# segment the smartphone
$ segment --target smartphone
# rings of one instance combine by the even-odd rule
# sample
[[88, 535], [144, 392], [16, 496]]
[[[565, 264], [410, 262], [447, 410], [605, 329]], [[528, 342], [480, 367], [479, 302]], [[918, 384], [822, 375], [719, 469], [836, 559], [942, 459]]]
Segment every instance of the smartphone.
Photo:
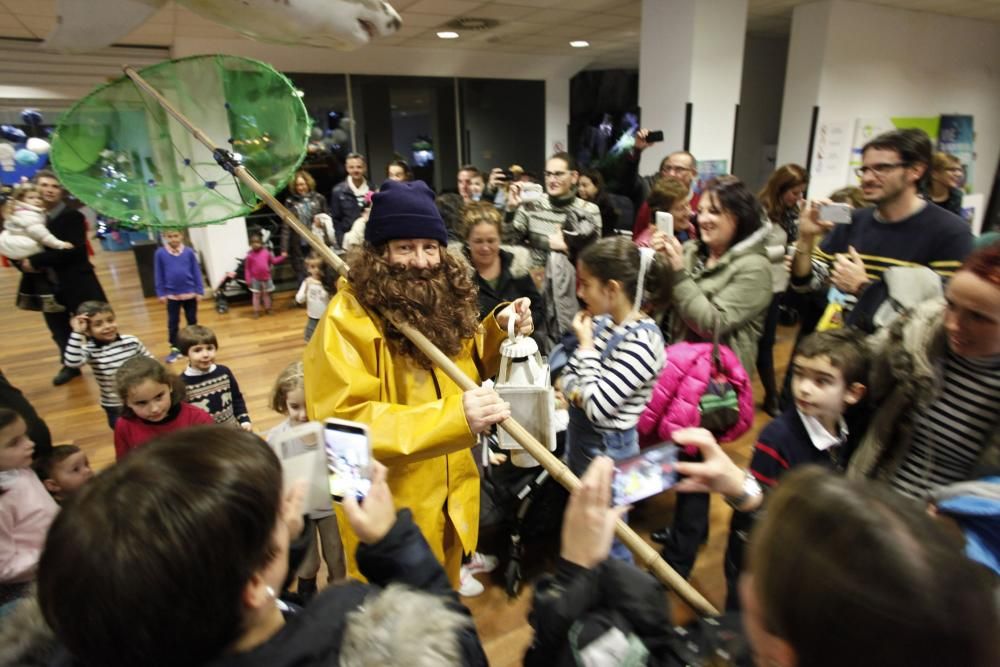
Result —
[[647, 133], [646, 140], [647, 143], [662, 142], [664, 139], [664, 134], [662, 130], [655, 130]]
[[306, 484], [304, 507], [305, 512], [327, 511], [331, 510], [324, 452], [324, 427], [320, 422], [308, 422], [288, 429], [270, 439], [268, 443], [280, 460], [283, 472], [283, 482], [286, 489], [303, 480]]
[[326, 466], [329, 494], [335, 502], [342, 502], [345, 496], [352, 495], [360, 502], [368, 493], [371, 483], [371, 464], [372, 458], [369, 431], [364, 424], [330, 418], [324, 422]]
[[655, 224], [657, 229], [665, 234], [672, 235], [674, 234], [674, 221], [672, 213], [661, 211], [655, 211]]
[[542, 185], [536, 183], [532, 183], [523, 183], [521, 187], [521, 202], [534, 201], [541, 199], [544, 194], [544, 189]]
[[821, 205], [819, 209], [818, 219], [828, 221], [838, 224], [850, 224], [852, 209], [848, 204], [831, 203]]
[[678, 447], [670, 441], [651, 447], [632, 457], [616, 462], [612, 484], [612, 504], [618, 506], [627, 505], [663, 492], [673, 487], [678, 481], [675, 466], [677, 461]]

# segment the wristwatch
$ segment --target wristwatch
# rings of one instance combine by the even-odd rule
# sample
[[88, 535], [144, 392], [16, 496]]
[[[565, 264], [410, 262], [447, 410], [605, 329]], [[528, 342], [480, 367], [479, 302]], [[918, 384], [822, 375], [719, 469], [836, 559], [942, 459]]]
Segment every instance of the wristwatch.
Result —
[[724, 496], [725, 502], [734, 509], [739, 511], [746, 503], [750, 499], [762, 495], [763, 491], [761, 486], [757, 480], [748, 469], [745, 474], [741, 495], [735, 496]]

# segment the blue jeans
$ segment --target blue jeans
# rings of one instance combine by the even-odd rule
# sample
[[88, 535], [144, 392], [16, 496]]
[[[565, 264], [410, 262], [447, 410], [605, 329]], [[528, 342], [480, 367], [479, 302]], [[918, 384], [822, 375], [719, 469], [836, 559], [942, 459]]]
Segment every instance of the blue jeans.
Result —
[[[588, 421], [584, 412], [578, 408], [570, 407], [570, 421], [567, 433], [567, 462], [571, 470], [578, 477], [582, 475], [595, 457], [605, 455], [617, 461], [637, 455], [640, 451], [636, 428], [620, 431], [599, 431]], [[631, 563], [635, 562], [629, 549], [616, 538], [613, 542], [610, 554], [612, 558]], [[627, 523], [628, 519], [627, 514], [621, 518]]]

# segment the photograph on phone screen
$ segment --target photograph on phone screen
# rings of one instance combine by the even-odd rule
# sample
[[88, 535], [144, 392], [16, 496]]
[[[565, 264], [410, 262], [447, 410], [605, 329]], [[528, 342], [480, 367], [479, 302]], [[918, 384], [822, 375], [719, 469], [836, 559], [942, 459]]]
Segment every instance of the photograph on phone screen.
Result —
[[364, 433], [326, 428], [325, 445], [330, 493], [335, 499], [341, 499], [348, 495], [352, 494], [359, 499], [367, 495], [370, 487], [369, 471], [370, 464], [367, 438]]
[[668, 490], [677, 482], [675, 466], [677, 459], [677, 446], [670, 444], [649, 448], [639, 455], [615, 462], [615, 472], [612, 484], [613, 505], [627, 505]]

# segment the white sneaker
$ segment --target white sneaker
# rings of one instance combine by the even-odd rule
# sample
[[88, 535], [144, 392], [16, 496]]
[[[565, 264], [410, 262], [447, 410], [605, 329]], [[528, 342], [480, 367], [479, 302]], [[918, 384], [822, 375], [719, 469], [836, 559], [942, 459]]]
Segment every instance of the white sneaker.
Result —
[[484, 585], [475, 578], [472, 573], [463, 565], [460, 571], [460, 580], [459, 595], [465, 597], [474, 597], [483, 593], [485, 589]]
[[481, 552], [474, 552], [469, 561], [463, 567], [468, 570], [471, 574], [478, 574], [489, 573], [495, 570], [499, 562], [497, 557], [480, 553]]

